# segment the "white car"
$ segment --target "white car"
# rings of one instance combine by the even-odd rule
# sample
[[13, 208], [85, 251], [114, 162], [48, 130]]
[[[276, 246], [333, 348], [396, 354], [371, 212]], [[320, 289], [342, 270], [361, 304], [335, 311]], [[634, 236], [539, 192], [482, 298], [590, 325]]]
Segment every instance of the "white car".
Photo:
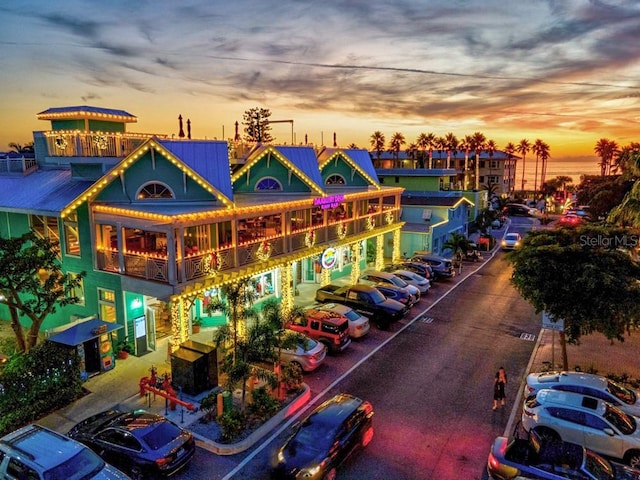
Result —
[[[298, 333], [297, 335], [302, 339], [295, 348], [285, 349], [280, 350], [282, 364], [290, 363], [300, 367], [305, 372], [310, 372], [316, 369], [323, 364], [327, 353], [327, 347], [320, 342]], [[294, 335], [291, 333], [287, 332], [286, 335]]]
[[533, 431], [540, 436], [579, 444], [605, 456], [621, 459], [632, 467], [640, 467], [640, 430], [638, 426], [638, 418], [627, 414], [613, 405], [596, 398], [570, 392], [543, 389], [536, 394], [528, 397], [524, 402], [522, 416], [522, 425], [526, 432]]
[[518, 233], [507, 233], [504, 237], [501, 242], [501, 246], [502, 250], [513, 250], [520, 247], [522, 239], [521, 235]]
[[353, 338], [358, 338], [362, 337], [368, 333], [370, 329], [370, 322], [368, 317], [362, 315], [351, 308], [345, 305], [333, 303], [312, 307], [320, 310], [335, 313], [345, 317], [348, 319], [349, 327], [349, 335]]
[[563, 371], [559, 372], [532, 373], [527, 376], [524, 392], [525, 398], [530, 395], [542, 389], [548, 389], [572, 392], [591, 396], [608, 402], [631, 415], [640, 416], [640, 400], [639, 393], [621, 384], [602, 376], [587, 373]]
[[407, 283], [414, 286], [419, 289], [421, 294], [424, 294], [428, 292], [430, 288], [430, 281], [416, 273], [408, 270], [404, 270], [395, 270], [391, 272], [394, 275], [405, 281]]

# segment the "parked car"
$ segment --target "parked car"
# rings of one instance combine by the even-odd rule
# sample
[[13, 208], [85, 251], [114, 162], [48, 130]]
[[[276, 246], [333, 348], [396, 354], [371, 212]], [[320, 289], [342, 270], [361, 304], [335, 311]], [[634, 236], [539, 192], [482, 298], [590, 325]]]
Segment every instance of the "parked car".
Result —
[[312, 413], [296, 426], [293, 434], [274, 452], [272, 460], [272, 478], [281, 479], [336, 479], [336, 469], [353, 453], [369, 444], [374, 434], [372, 419], [374, 412], [371, 403], [348, 394], [340, 393], [317, 407]]
[[283, 349], [280, 352], [282, 364], [293, 364], [299, 366], [302, 371], [306, 372], [310, 372], [316, 369], [323, 364], [326, 357], [327, 347], [323, 344], [307, 336], [298, 333], [294, 333], [286, 329], [285, 335], [295, 335], [300, 339], [296, 347]]
[[316, 307], [318, 310], [325, 311], [346, 317], [349, 323], [349, 336], [352, 338], [358, 338], [362, 337], [368, 333], [370, 329], [370, 323], [368, 317], [362, 315], [353, 309], [345, 305], [334, 303], [330, 303], [328, 304], [323, 304]]
[[365, 271], [359, 278], [358, 283], [374, 286], [381, 284], [393, 285], [405, 289], [419, 300], [420, 296], [420, 290], [416, 287], [409, 284], [405, 281], [391, 273], [372, 270]]
[[454, 277], [456, 273], [454, 268], [452, 259], [432, 254], [418, 254], [412, 257], [412, 261], [422, 262], [429, 264], [432, 268], [436, 279], [442, 279]]
[[402, 288], [394, 285], [379, 284], [374, 287], [386, 298], [399, 302], [405, 306], [406, 310], [410, 309], [418, 302], [417, 298]]
[[580, 444], [603, 455], [622, 460], [631, 467], [640, 467], [640, 434], [636, 418], [625, 413], [616, 407], [599, 399], [575, 393], [544, 389], [528, 397], [524, 402], [522, 416], [522, 426], [526, 432], [535, 431], [539, 436]]
[[489, 479], [496, 480], [540, 479], [549, 480], [564, 480], [568, 479], [579, 480], [640, 480], [640, 470], [635, 469], [615, 462], [611, 462], [593, 451], [575, 443], [554, 441], [540, 437], [533, 431], [527, 438], [509, 438], [500, 436], [495, 439], [488, 458], [487, 469]]
[[186, 466], [194, 456], [196, 445], [192, 434], [163, 416], [141, 410], [126, 412], [113, 409], [105, 411], [89, 417], [76, 425], [69, 431], [68, 436], [86, 445], [108, 462], [127, 472], [134, 480], [138, 480], [150, 477], [171, 475]]
[[559, 227], [575, 227], [581, 225], [585, 223], [585, 217], [580, 216], [576, 214], [566, 214], [559, 217], [556, 224]]
[[47, 428], [36, 424], [30, 424], [4, 436], [0, 440], [0, 478], [4, 479], [47, 480], [67, 479], [98, 480], [124, 480], [130, 478], [122, 472], [107, 463], [95, 453], [84, 445], [72, 439]]
[[503, 251], [510, 250], [518, 249], [521, 245], [522, 238], [520, 234], [515, 232], [510, 232], [512, 233], [507, 233], [504, 237], [501, 242], [501, 248]]
[[553, 372], [531, 373], [526, 377], [525, 398], [529, 395], [533, 394], [542, 389], [548, 389], [572, 392], [595, 397], [608, 402], [631, 415], [640, 416], [640, 398], [638, 392], [608, 378], [593, 374], [578, 372], [563, 371], [561, 372]]
[[409, 270], [400, 269], [389, 272], [403, 280], [410, 285], [415, 286], [419, 290], [421, 295], [428, 293], [430, 286], [430, 282], [425, 278]]
[[419, 262], [407, 261], [398, 262], [386, 265], [383, 269], [383, 271], [390, 272], [397, 270], [408, 270], [413, 272], [428, 280], [432, 283], [435, 279], [431, 266], [425, 263]]
[[331, 312], [321, 310], [317, 308], [310, 308], [305, 310], [303, 315], [297, 316], [284, 326], [289, 329], [304, 334], [324, 344], [331, 353], [337, 353], [343, 351], [351, 344], [351, 340], [349, 336], [349, 323], [347, 317]]
[[503, 213], [510, 216], [535, 216], [537, 211], [535, 208], [522, 204], [517, 204], [508, 204], [503, 208]]

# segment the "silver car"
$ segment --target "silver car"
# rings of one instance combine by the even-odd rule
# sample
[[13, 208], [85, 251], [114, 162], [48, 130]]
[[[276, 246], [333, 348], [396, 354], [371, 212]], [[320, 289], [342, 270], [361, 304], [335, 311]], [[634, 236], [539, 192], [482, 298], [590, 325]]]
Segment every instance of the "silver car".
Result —
[[395, 270], [391, 273], [395, 275], [409, 284], [414, 286], [419, 289], [421, 294], [424, 294], [428, 292], [430, 288], [430, 281], [416, 273], [408, 270], [401, 270]]
[[[295, 349], [283, 349], [281, 352], [281, 359], [283, 364], [291, 363], [299, 366], [304, 372], [309, 372], [314, 370], [323, 364], [327, 353], [327, 349], [325, 345], [315, 340], [298, 333], [296, 335], [305, 339], [299, 343]], [[288, 335], [295, 335], [291, 333], [285, 333]]]
[[370, 329], [370, 323], [369, 318], [357, 312], [353, 309], [345, 305], [334, 303], [330, 303], [314, 307], [315, 309], [334, 313], [346, 317], [349, 324], [349, 336], [352, 338], [358, 338], [362, 337], [368, 333]]

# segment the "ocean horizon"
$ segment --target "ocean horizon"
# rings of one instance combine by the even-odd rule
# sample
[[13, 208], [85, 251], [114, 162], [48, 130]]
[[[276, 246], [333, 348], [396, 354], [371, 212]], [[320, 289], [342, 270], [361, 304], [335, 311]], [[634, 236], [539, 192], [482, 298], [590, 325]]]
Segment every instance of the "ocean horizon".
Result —
[[[546, 180], [550, 180], [560, 176], [569, 176], [572, 180], [571, 184], [575, 185], [579, 184], [583, 175], [600, 175], [599, 159], [594, 157], [587, 158], [579, 157], [554, 160], [549, 158], [547, 165]], [[532, 159], [527, 155], [525, 169], [525, 189], [533, 188], [535, 181], [535, 155]], [[522, 181], [522, 164], [520, 160], [517, 165], [516, 178], [516, 189], [519, 189]], [[540, 182], [540, 172], [541, 164], [539, 161], [538, 166], [538, 185]]]

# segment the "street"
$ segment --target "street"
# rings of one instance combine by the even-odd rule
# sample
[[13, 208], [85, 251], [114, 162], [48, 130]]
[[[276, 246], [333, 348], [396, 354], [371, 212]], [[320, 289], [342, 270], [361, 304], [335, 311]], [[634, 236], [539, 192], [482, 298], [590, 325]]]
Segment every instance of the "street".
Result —
[[[338, 475], [345, 479], [480, 479], [486, 476], [484, 472], [489, 447], [494, 438], [504, 432], [540, 328], [540, 319], [509, 283], [510, 268], [501, 251], [495, 257], [456, 288], [450, 288], [459, 281], [436, 283], [431, 291], [412, 311], [410, 316], [398, 323], [388, 333], [373, 328], [368, 337], [354, 343], [341, 355], [330, 357], [320, 370], [304, 378], [312, 388], [313, 398], [306, 412], [337, 392], [347, 392], [371, 401], [375, 410], [375, 438], [368, 447], [348, 461]], [[199, 450], [190, 467], [175, 478], [183, 479], [218, 478], [268, 478], [271, 451], [291, 433], [290, 422], [247, 452], [230, 457], [221, 457]], [[509, 378], [506, 407], [492, 412], [493, 378], [499, 366], [505, 366]], [[524, 219], [517, 219], [524, 224], [514, 224], [510, 232], [531, 227]]]

